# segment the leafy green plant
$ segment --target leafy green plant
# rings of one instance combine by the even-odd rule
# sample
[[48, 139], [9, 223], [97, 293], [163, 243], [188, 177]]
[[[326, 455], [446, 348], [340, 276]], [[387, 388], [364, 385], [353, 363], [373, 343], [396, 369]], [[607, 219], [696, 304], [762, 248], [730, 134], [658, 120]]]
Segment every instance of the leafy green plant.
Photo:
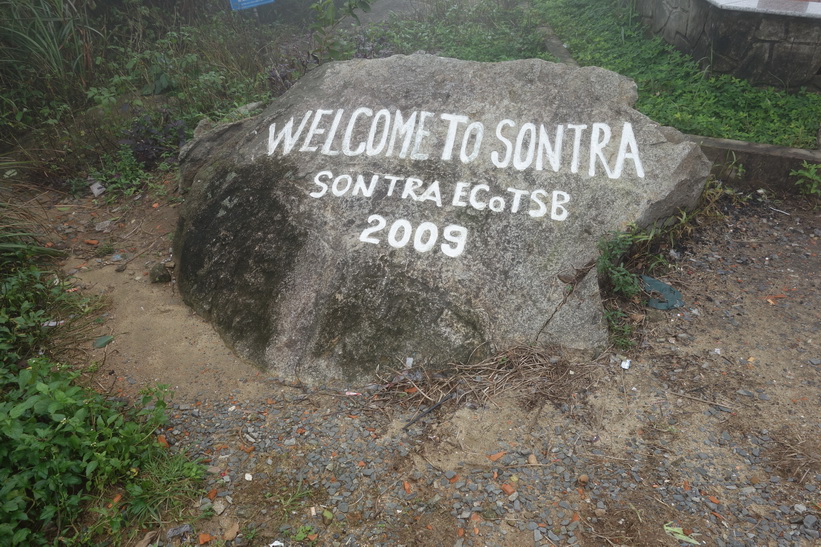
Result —
[[292, 538], [295, 541], [302, 542], [307, 540], [314, 542], [309, 538], [316, 533], [311, 525], [302, 525], [293, 533]]
[[625, 266], [623, 259], [636, 240], [636, 235], [632, 232], [616, 232], [607, 237], [601, 239], [598, 244], [600, 254], [597, 260], [597, 270], [602, 281], [607, 284], [612, 292], [625, 298], [630, 299], [638, 295], [641, 291], [638, 275], [630, 272]]
[[360, 10], [366, 13], [370, 11], [370, 0], [346, 0], [339, 6], [335, 0], [317, 0], [310, 5], [313, 16], [313, 21], [310, 26], [312, 33], [312, 44], [311, 55], [320, 63], [326, 60], [333, 60], [351, 56], [350, 48], [347, 43], [336, 30], [345, 17], [350, 17], [359, 22], [356, 11]]
[[309, 499], [312, 493], [311, 489], [300, 481], [294, 490], [287, 490], [281, 494], [278, 500], [283, 516], [287, 518], [291, 512], [300, 507], [304, 500]]
[[136, 159], [131, 149], [126, 145], [122, 145], [115, 154], [106, 154], [101, 157], [101, 169], [92, 171], [91, 176], [105, 186], [110, 199], [120, 196], [130, 196], [142, 189], [147, 181], [149, 176], [143, 168], [143, 164]]
[[180, 507], [176, 500], [187, 492], [191, 497], [203, 473], [201, 465], [186, 460], [183, 454], [169, 454], [155, 441], [154, 432], [164, 422], [167, 392], [164, 386], [146, 390], [134, 406], [125, 406], [79, 384], [79, 373], [53, 359], [53, 337], [60, 324], [70, 324], [71, 318], [89, 313], [87, 301], [72, 290], [57, 276], [49, 271], [34, 233], [10, 231], [22, 222], [5, 203], [0, 210], [3, 214], [0, 280], [0, 545], [89, 544], [89, 531], [74, 524], [86, 506], [111, 488], [122, 484], [129, 499], [125, 510], [112, 511], [98, 530], [108, 531], [107, 538], [123, 536], [119, 532], [126, 523], [157, 519], [161, 512]]
[[5, 368], [2, 381], [3, 400], [0, 404], [0, 501], [0, 536], [4, 544], [38, 544], [51, 532], [62, 532], [78, 515], [90, 489], [109, 486], [128, 474], [130, 468], [139, 468], [151, 450], [146, 450], [145, 442], [164, 418], [165, 403], [162, 392], [146, 394], [141, 405], [132, 410], [114, 406], [101, 395], [74, 384], [76, 374], [55, 368], [52, 362], [44, 358], [30, 359], [26, 366], [15, 373], [13, 367]]
[[811, 164], [806, 160], [802, 162], [802, 168], [789, 171], [791, 176], [796, 177], [796, 185], [801, 193], [806, 195], [813, 196], [817, 198], [821, 198], [821, 164]]

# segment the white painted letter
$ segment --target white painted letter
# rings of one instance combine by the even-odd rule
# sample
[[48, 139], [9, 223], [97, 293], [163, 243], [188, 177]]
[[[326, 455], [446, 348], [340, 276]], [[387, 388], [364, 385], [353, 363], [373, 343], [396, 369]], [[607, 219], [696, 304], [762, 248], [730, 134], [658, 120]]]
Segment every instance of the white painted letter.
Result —
[[553, 191], [552, 195], [551, 218], [554, 220], [562, 221], [566, 219], [568, 215], [567, 209], [562, 206], [570, 201], [570, 196], [566, 193], [562, 191]]
[[268, 155], [272, 155], [280, 142], [284, 136], [285, 140], [283, 154], [288, 154], [292, 149], [298, 140], [301, 133], [313, 112], [308, 110], [303, 117], [303, 118], [295, 135], [292, 132], [294, 118], [292, 117], [277, 135], [276, 132], [276, 124], [272, 123], [269, 127]]
[[323, 115], [333, 113], [333, 111], [327, 110], [317, 110], [314, 116], [314, 118], [309, 129], [300, 151], [304, 152], [308, 151], [313, 152], [318, 149], [318, 145], [311, 146], [309, 141], [316, 135], [324, 134], [325, 129], [318, 129], [318, 126]]
[[[480, 151], [481, 143], [483, 139], [484, 125], [480, 122], [472, 122], [467, 128], [464, 134], [462, 144], [460, 155], [460, 160], [464, 163], [468, 163], [474, 160], [478, 157]], [[473, 148], [470, 154], [467, 154], [467, 147], [472, 133], [475, 133], [475, 138]]]
[[335, 156], [339, 154], [339, 150], [331, 150], [332, 143], [338, 129], [344, 110], [345, 109], [339, 109], [336, 113], [327, 137], [322, 149], [320, 153], [331, 156]]
[[425, 191], [418, 200], [423, 201], [430, 200], [435, 202], [438, 207], [442, 207], [441, 197], [439, 185], [439, 181], [434, 181]]
[[470, 205], [477, 210], [482, 210], [486, 208], [486, 203], [478, 201], [476, 198], [477, 192], [482, 191], [489, 192], [490, 188], [484, 184], [479, 184], [474, 186], [470, 193], [469, 198]]
[[[374, 116], [370, 129], [367, 142], [367, 156], [373, 156], [379, 154], [384, 148], [387, 141], [390, 128], [390, 112], [386, 109], [380, 109]], [[376, 147], [374, 143], [380, 118], [384, 118], [382, 132], [379, 143]]]
[[520, 205], [521, 197], [529, 193], [529, 192], [525, 190], [521, 190], [513, 188], [508, 188], [507, 191], [514, 194], [513, 201], [511, 207], [511, 213], [515, 213], [519, 211]]
[[430, 132], [424, 129], [425, 120], [434, 114], [426, 111], [422, 111], [420, 116], [419, 125], [417, 128], [414, 143], [413, 149], [411, 153], [411, 159], [424, 160], [428, 158], [428, 155], [419, 152], [424, 138], [430, 135]]
[[597, 157], [602, 164], [608, 177], [614, 178], [610, 170], [603, 152], [603, 149], [611, 139], [611, 130], [608, 124], [602, 123], [594, 123], [592, 127], [590, 148], [589, 167], [589, 176], [595, 176], [595, 166]]
[[538, 209], [532, 209], [527, 212], [531, 217], [536, 218], [544, 216], [547, 212], [547, 208], [545, 204], [539, 198], [539, 196], [547, 197], [547, 194], [544, 190], [538, 189], [532, 192], [530, 197], [533, 202], [538, 205]]
[[[351, 186], [352, 182], [352, 177], [346, 174], [337, 176], [334, 181], [332, 187], [332, 192], [335, 196], [340, 197], [347, 193]], [[339, 184], [340, 180], [346, 182], [345, 187], [340, 188]]]
[[[636, 171], [638, 177], [644, 178], [644, 170], [638, 152], [638, 146], [633, 132], [631, 123], [625, 122], [623, 127], [619, 149], [616, 164], [614, 169], [613, 178], [620, 178], [624, 164], [624, 160], [628, 158], [633, 160]], [[627, 150], [629, 146], [630, 151]]]
[[466, 182], [457, 182], [454, 192], [454, 196], [451, 204], [454, 206], [464, 207], [468, 205], [468, 203], [462, 200], [465, 196], [467, 190], [470, 186], [470, 183]]
[[320, 180], [322, 177], [326, 177], [329, 181], [333, 174], [333, 173], [329, 171], [322, 171], [317, 173], [314, 179], [314, 183], [318, 185], [321, 189], [314, 191], [316, 192], [309, 193], [309, 196], [315, 198], [319, 198], [323, 196], [327, 192], [328, 188], [327, 184], [326, 184]]
[[513, 150], [512, 144], [502, 133], [503, 126], [515, 127], [515, 124], [512, 120], [506, 119], [499, 122], [496, 129], [496, 135], [500, 142], [504, 143], [505, 149], [505, 154], [503, 159], [499, 159], [499, 154], [496, 150], [491, 153], [491, 159], [494, 165], [499, 168], [505, 168], [509, 165]]
[[[514, 168], [521, 171], [529, 167], [533, 160], [536, 146], [536, 129], [534, 124], [530, 123], [525, 123], [521, 127], [517, 137], [513, 159]], [[526, 138], [527, 144], [526, 157], [522, 158], [523, 145]]]
[[458, 124], [463, 123], [467, 123], [469, 119], [467, 116], [452, 114], [441, 114], [440, 118], [449, 122], [445, 145], [444, 146], [441, 159], [448, 161], [452, 159], [452, 152], [455, 142], [456, 135], [458, 128]]
[[386, 177], [390, 182], [389, 188], [387, 194], [388, 197], [392, 196], [393, 193], [395, 188], [396, 182], [403, 179], [402, 177], [398, 177], [391, 175], [385, 175], [385, 179]]
[[499, 196], [493, 196], [489, 201], [488, 206], [492, 211], [496, 212], [500, 212], [504, 211], [505, 205], [505, 199]]
[[360, 143], [356, 150], [351, 150], [351, 140], [353, 133], [356, 120], [362, 113], [370, 118], [373, 114], [372, 110], [366, 107], [360, 107], [353, 112], [346, 128], [342, 144], [342, 153], [348, 156], [353, 156], [360, 155], [365, 151], [366, 145], [364, 142]]
[[583, 130], [587, 128], [587, 124], [578, 125], [568, 124], [567, 128], [575, 131], [574, 138], [573, 152], [571, 164], [571, 173], [577, 173], [578, 171], [580, 160], [580, 156], [579, 158], [581, 139]]
[[419, 201], [420, 197], [416, 195], [414, 191], [422, 186], [423, 181], [419, 179], [409, 177], [406, 179], [404, 188], [401, 197], [402, 199], [406, 199], [408, 197], [412, 198], [415, 201]]
[[362, 194], [365, 197], [372, 197], [374, 190], [378, 180], [378, 175], [374, 174], [371, 179], [370, 184], [366, 187], [363, 175], [357, 175], [356, 183], [355, 183], [352, 195]]
[[404, 141], [400, 152], [399, 157], [404, 159], [407, 155], [416, 120], [417, 112], [413, 112], [406, 122], [404, 121], [400, 110], [396, 110], [390, 139], [386, 156], [391, 157], [397, 137], [404, 136]]
[[554, 140], [553, 149], [550, 148], [550, 140], [544, 125], [540, 125], [540, 131], [539, 144], [536, 162], [536, 170], [543, 170], [544, 160], [544, 155], [547, 154], [547, 157], [554, 172], [558, 172], [561, 165], [561, 155], [564, 129], [564, 125], [557, 125]]

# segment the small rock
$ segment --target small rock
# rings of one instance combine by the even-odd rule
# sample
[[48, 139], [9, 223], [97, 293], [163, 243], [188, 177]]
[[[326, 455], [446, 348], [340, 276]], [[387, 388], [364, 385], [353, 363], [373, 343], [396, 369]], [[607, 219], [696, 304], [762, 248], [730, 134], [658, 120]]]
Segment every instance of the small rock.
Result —
[[226, 502], [221, 499], [218, 499], [213, 502], [212, 507], [215, 514], [219, 516], [223, 514], [227, 507]]
[[168, 540], [170, 540], [176, 537], [180, 536], [184, 534], [193, 533], [193, 527], [189, 524], [186, 524], [169, 529], [166, 534]]
[[815, 515], [809, 514], [803, 518], [803, 524], [806, 528], [810, 529], [814, 528], [818, 521], [817, 517]]
[[100, 232], [110, 232], [111, 230], [112, 222], [111, 220], [107, 220], [96, 224], [95, 227], [95, 231]]
[[586, 474], [581, 474], [578, 478], [578, 480], [579, 484], [583, 486], [587, 484], [589, 481], [589, 476]]
[[538, 460], [535, 454], [531, 453], [532, 454], [528, 455], [528, 463], [531, 465], [536, 465], [538, 464]]
[[152, 283], [166, 283], [171, 281], [171, 276], [170, 272], [166, 269], [164, 265], [159, 263], [154, 265], [149, 272], [149, 278]]

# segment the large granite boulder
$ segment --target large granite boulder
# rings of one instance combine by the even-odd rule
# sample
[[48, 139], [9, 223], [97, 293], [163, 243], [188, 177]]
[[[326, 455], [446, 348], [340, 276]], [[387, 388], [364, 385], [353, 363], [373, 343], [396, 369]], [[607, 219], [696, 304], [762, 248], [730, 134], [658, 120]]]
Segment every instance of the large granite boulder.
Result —
[[594, 267], [599, 238], [611, 231], [659, 222], [696, 203], [711, 166], [696, 145], [632, 109], [637, 94], [632, 80], [599, 68], [577, 68], [535, 60], [488, 63], [466, 62], [423, 54], [327, 64], [309, 73], [259, 116], [216, 128], [187, 145], [182, 154], [182, 186], [188, 192], [174, 242], [180, 290], [186, 302], [213, 323], [229, 345], [239, 353], [276, 374], [311, 382], [366, 379], [377, 369], [401, 368], [411, 357], [416, 364], [443, 365], [452, 360], [474, 359], [515, 344], [558, 344], [574, 348], [601, 348], [608, 340]]

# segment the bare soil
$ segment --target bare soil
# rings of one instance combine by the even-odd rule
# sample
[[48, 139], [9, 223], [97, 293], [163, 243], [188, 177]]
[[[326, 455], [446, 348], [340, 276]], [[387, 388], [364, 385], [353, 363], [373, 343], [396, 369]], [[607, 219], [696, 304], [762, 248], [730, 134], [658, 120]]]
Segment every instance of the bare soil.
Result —
[[[666, 312], [638, 307], [632, 316], [637, 333], [637, 347], [620, 355], [612, 348], [594, 360], [572, 362], [594, 368], [585, 390], [571, 385], [565, 395], [571, 406], [526, 403], [528, 393], [510, 392], [489, 397], [482, 406], [454, 398], [425, 419], [426, 434], [410, 459], [398, 463], [397, 474], [404, 476], [429, 464], [438, 469], [488, 465], [487, 457], [501, 445], [539, 445], [533, 426], [558, 424], [575, 435], [579, 452], [598, 464], [571, 472], [605, 477], [614, 463], [642, 460], [642, 486], [625, 494], [624, 502], [604, 515], [594, 515], [593, 508], [580, 516], [588, 522], [585, 545], [676, 545], [661, 526], [683, 516], [655, 495], [654, 489], [667, 484], [686, 484], [688, 480], [655, 463], [672, 459], [682, 468], [706, 452], [718, 466], [734, 470], [732, 479], [742, 486], [781, 477], [777, 500], [786, 507], [801, 504], [821, 515], [820, 494], [806, 489], [821, 473], [821, 310], [819, 241], [821, 234], [821, 212], [804, 198], [763, 199], [759, 196], [744, 203], [722, 202], [723, 217], [702, 220], [676, 249], [680, 256], [662, 279], [683, 292], [685, 307]], [[52, 227], [51, 244], [70, 253], [62, 266], [87, 295], [101, 295], [107, 302], [95, 335], [112, 334], [115, 340], [102, 350], [83, 345], [79, 364], [100, 363], [100, 370], [87, 380], [98, 389], [126, 398], [157, 383], [171, 386], [175, 403], [204, 405], [230, 398], [255, 402], [300, 392], [232, 355], [212, 328], [182, 303], [173, 283], [150, 283], [149, 272], [156, 263], [174, 267], [170, 249], [179, 206], [171, 191], [167, 197], [143, 195], [109, 204], [47, 191], [20, 200]], [[408, 544], [433, 545], [455, 540], [452, 516], [442, 512], [401, 533]], [[750, 438], [769, 437], [761, 465], [749, 465], [722, 444], [746, 446]], [[689, 523], [694, 528], [749, 525], [715, 511]], [[725, 505], [745, 506], [737, 490], [718, 487], [704, 496], [720, 496]], [[505, 522], [507, 544], [531, 544], [532, 540]], [[392, 440], [406, 423], [396, 416], [379, 437]], [[749, 509], [772, 518], [777, 504]], [[215, 533], [230, 524], [224, 518], [213, 522]], [[426, 405], [427, 400], [410, 398], [410, 405]], [[437, 388], [432, 382], [419, 384], [425, 391]], [[357, 386], [335, 386], [339, 394]], [[306, 412], [296, 401], [293, 413]], [[325, 403], [313, 401], [315, 413]], [[619, 366], [630, 358], [629, 370]]]

